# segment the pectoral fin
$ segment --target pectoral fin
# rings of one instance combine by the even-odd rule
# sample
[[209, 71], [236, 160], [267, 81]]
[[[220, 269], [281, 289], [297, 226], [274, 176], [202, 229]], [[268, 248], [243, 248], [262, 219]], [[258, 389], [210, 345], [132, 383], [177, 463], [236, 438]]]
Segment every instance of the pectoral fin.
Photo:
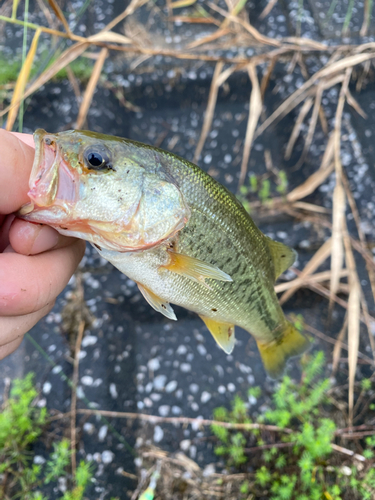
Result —
[[159, 312], [168, 318], [177, 321], [177, 318], [170, 304], [162, 299], [147, 288], [139, 283], [137, 283], [139, 289], [143, 296], [152, 308]]
[[172, 272], [182, 275], [194, 281], [201, 283], [209, 288], [204, 279], [211, 279], [221, 281], [232, 281], [232, 278], [226, 273], [215, 266], [206, 263], [198, 259], [182, 254], [177, 253], [168, 249], [168, 253], [170, 257], [170, 262], [166, 265], [162, 267], [167, 269]]
[[234, 347], [235, 341], [235, 329], [233, 324], [226, 323], [217, 321], [210, 318], [203, 316], [199, 316], [204, 322], [217, 343], [227, 354], [231, 353]]

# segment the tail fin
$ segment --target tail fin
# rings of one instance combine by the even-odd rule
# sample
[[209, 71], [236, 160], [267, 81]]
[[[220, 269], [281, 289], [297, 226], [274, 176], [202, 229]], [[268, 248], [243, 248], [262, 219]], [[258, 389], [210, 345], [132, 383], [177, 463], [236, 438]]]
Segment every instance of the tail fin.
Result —
[[275, 379], [279, 377], [283, 374], [287, 360], [292, 357], [299, 355], [306, 351], [310, 345], [310, 340], [299, 332], [292, 323], [286, 321], [284, 329], [280, 337], [268, 343], [257, 342], [258, 348], [259, 349], [264, 366], [269, 376]]

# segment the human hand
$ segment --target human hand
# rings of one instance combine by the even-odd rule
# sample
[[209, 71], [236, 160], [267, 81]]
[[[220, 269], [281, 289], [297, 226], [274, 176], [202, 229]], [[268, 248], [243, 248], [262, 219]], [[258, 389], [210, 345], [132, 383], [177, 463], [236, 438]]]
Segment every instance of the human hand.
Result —
[[0, 360], [11, 353], [20, 345], [25, 333], [52, 309], [58, 294], [63, 290], [79, 263], [84, 253], [85, 245], [83, 241], [63, 236], [49, 226], [27, 222], [16, 218], [12, 213], [18, 211], [28, 200], [28, 182], [34, 158], [34, 147], [33, 136], [26, 134], [13, 134], [0, 129], [0, 299]]

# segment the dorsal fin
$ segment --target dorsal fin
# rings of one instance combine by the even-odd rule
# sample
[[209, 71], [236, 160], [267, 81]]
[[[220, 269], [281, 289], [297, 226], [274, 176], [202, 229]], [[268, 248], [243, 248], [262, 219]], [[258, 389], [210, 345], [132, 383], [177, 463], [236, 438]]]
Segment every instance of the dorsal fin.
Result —
[[273, 240], [266, 236], [266, 240], [269, 247], [272, 258], [274, 264], [275, 272], [275, 280], [285, 271], [293, 264], [297, 257], [297, 252], [284, 244]]

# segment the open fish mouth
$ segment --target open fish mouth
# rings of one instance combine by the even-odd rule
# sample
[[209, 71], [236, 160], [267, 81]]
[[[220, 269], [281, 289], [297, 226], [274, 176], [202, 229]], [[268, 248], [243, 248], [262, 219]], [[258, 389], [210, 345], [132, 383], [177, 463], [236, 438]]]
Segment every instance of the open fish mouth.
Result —
[[58, 146], [54, 135], [48, 133], [39, 128], [34, 134], [35, 148], [35, 156], [29, 182], [29, 190], [28, 195], [31, 201], [20, 209], [19, 215], [26, 216], [28, 220], [38, 220], [31, 213], [36, 213], [42, 210], [53, 207], [61, 212], [62, 210], [67, 213], [69, 206], [78, 200], [79, 188], [79, 181], [77, 173], [72, 170], [65, 159]]

